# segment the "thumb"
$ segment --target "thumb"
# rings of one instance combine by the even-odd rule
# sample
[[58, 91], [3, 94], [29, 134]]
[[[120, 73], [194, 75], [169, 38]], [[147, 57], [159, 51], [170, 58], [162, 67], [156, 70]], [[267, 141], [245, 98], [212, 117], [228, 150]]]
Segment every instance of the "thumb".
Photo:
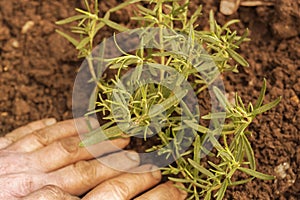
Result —
[[73, 196], [65, 192], [61, 189], [58, 187], [54, 185], [48, 185], [30, 194], [25, 197], [21, 198], [21, 200], [63, 200], [80, 200], [80, 198], [75, 196]]

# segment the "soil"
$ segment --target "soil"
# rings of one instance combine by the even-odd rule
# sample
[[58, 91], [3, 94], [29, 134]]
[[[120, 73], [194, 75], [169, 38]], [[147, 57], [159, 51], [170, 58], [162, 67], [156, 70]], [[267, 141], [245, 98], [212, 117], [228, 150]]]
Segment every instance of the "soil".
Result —
[[[238, 92], [247, 102], [252, 101], [257, 97], [264, 78], [268, 80], [266, 102], [273, 100], [279, 96], [283, 97], [281, 103], [275, 108], [258, 117], [250, 128], [253, 134], [250, 140], [255, 152], [258, 171], [278, 176], [275, 181], [263, 181], [256, 179], [246, 185], [231, 187], [226, 194], [226, 199], [286, 199], [293, 200], [300, 199], [300, 66], [300, 2], [293, 0], [274, 0], [274, 6], [240, 7], [237, 13], [230, 16], [225, 16], [220, 13], [218, 1], [210, 0], [191, 0], [191, 10], [203, 3], [203, 19], [199, 24], [207, 29], [207, 18], [210, 8], [215, 11], [217, 21], [222, 24], [233, 18], [237, 18], [242, 21], [233, 27], [240, 32], [249, 27], [251, 41], [243, 45], [240, 51], [247, 59], [250, 64], [249, 68], [240, 69], [240, 74], [224, 74], [224, 80], [228, 94]], [[47, 117], [54, 117], [60, 120], [72, 118], [72, 89], [77, 70], [81, 62], [76, 56], [76, 52], [70, 44], [55, 32], [56, 26], [54, 22], [74, 14], [74, 7], [82, 7], [81, 1], [57, 0], [50, 1], [28, 0], [15, 0], [5, 1], [1, 0], [0, 6], [0, 134], [4, 134], [31, 121]], [[115, 0], [109, 1], [102, 0], [100, 6], [102, 13], [119, 2]], [[128, 22], [128, 16], [127, 12], [118, 14], [114, 17], [121, 22]], [[111, 31], [107, 30], [102, 32], [98, 39], [111, 35]]]

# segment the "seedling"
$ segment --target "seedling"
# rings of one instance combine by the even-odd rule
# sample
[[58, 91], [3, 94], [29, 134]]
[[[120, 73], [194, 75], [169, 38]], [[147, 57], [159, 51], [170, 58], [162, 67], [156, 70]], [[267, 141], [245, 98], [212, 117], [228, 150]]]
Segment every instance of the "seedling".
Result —
[[[246, 106], [240, 96], [236, 95], [234, 103], [229, 102], [220, 88], [213, 85], [219, 73], [211, 73], [214, 65], [220, 73], [227, 71], [238, 72], [238, 65], [248, 68], [248, 63], [237, 51], [241, 43], [248, 40], [248, 30], [241, 36], [235, 31], [231, 31], [229, 26], [240, 21], [234, 19], [222, 26], [218, 25], [211, 10], [209, 18], [210, 31], [199, 30], [198, 23], [201, 13], [201, 5], [192, 15], [188, 14], [189, 1], [169, 0], [129, 0], [107, 11], [103, 17], [99, 17], [98, 1], [94, 0], [92, 6], [85, 0], [87, 10], [75, 9], [79, 14], [57, 22], [57, 24], [77, 23], [75, 27], [71, 27], [71, 31], [79, 35], [79, 41], [65, 33], [57, 31], [75, 46], [79, 53], [79, 57], [85, 57], [92, 75], [92, 81], [96, 82], [95, 92], [90, 99], [91, 110], [87, 112], [86, 117], [96, 112], [100, 114], [105, 121], [99, 129], [94, 130], [82, 141], [81, 146], [90, 145], [108, 139], [123, 137], [142, 137], [146, 143], [154, 134], [159, 143], [149, 148], [146, 152], [155, 152], [166, 159], [174, 160], [174, 162], [161, 168], [168, 179], [185, 185], [182, 189], [189, 193], [188, 199], [199, 199], [203, 197], [207, 200], [213, 197], [219, 200], [223, 198], [227, 187], [246, 183], [255, 177], [265, 180], [271, 180], [275, 177], [257, 172], [254, 155], [248, 137], [252, 134], [246, 129], [256, 116], [274, 107], [280, 102], [280, 98], [267, 104], [263, 105], [266, 88], [266, 80], [264, 80], [261, 92], [255, 104], [250, 103]], [[117, 33], [128, 31], [140, 39], [138, 47], [132, 52], [126, 52], [119, 43], [117, 34], [113, 36], [116, 50], [122, 55], [108, 58], [104, 56], [105, 42], [98, 50], [103, 56], [93, 56], [94, 41], [95, 37], [106, 26], [112, 28]], [[189, 88], [186, 82], [190, 82], [193, 92], [198, 94], [208, 89], [212, 91], [218, 102], [220, 109], [204, 116], [194, 107], [196, 103], [189, 100]], [[139, 30], [129, 31], [129, 25], [121, 25], [109, 19], [114, 13], [129, 6], [136, 12], [136, 16], [131, 18], [131, 22], [137, 22]], [[96, 70], [95, 62], [98, 58], [104, 63], [108, 70], [114, 70], [115, 74], [112, 78], [105, 78], [102, 73], [103, 69]], [[250, 179], [235, 181], [231, 180], [237, 170], [250, 175]], [[199, 118], [210, 120], [214, 128], [199, 124]], [[213, 161], [201, 162], [204, 154], [214, 158]], [[147, 82], [145, 77], [150, 74], [156, 78], [154, 82]], [[208, 146], [203, 144], [210, 144], [213, 148], [212, 152]], [[156, 44], [150, 49], [149, 43]], [[173, 51], [167, 51], [171, 45]], [[225, 123], [221, 123], [224, 117]], [[130, 76], [125, 75], [130, 72]]]

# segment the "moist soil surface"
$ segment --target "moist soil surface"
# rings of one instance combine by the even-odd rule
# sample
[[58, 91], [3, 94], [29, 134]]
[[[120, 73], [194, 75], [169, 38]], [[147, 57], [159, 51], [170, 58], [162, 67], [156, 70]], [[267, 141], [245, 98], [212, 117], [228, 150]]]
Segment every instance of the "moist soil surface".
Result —
[[[232, 27], [242, 33], [245, 28], [249, 28], [251, 41], [241, 46], [240, 51], [250, 64], [248, 68], [239, 68], [240, 74], [228, 73], [224, 75], [224, 81], [229, 97], [235, 92], [239, 93], [246, 102], [254, 102], [258, 95], [264, 78], [268, 81], [265, 102], [269, 102], [282, 95], [282, 101], [277, 107], [257, 117], [250, 129], [254, 133], [250, 138], [256, 158], [258, 171], [278, 176], [275, 181], [263, 181], [256, 179], [244, 185], [229, 188], [226, 194], [225, 199], [286, 199], [293, 200], [300, 199], [300, 73], [300, 2], [296, 0], [278, 0], [270, 1], [274, 5], [247, 7], [241, 6], [237, 12], [230, 16], [224, 16], [219, 11], [219, 1], [209, 0], [191, 0], [191, 11], [202, 3], [204, 11], [202, 21], [198, 22], [204, 28], [208, 28], [207, 18], [210, 8], [215, 11], [217, 21], [222, 24], [231, 19], [241, 19], [240, 23]], [[81, 63], [72, 45], [55, 32], [56, 26], [55, 21], [74, 15], [74, 7], [82, 7], [81, 1], [57, 0], [50, 1], [28, 0], [12, 0], [8, 1], [0, 0], [0, 7], [0, 134], [2, 135], [20, 126], [32, 121], [47, 117], [54, 117], [59, 120], [72, 118], [72, 90], [77, 71]], [[99, 4], [102, 14], [109, 8], [118, 4], [117, 0], [103, 1]], [[114, 16], [115, 20], [126, 23], [128, 19], [129, 13], [125, 11]], [[104, 30], [98, 37], [98, 41], [112, 34], [111, 30]]]

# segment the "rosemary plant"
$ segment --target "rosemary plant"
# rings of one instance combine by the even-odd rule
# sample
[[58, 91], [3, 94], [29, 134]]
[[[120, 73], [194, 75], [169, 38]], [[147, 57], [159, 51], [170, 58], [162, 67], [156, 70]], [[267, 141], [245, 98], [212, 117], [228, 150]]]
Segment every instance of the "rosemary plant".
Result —
[[[263, 101], [266, 89], [266, 81], [264, 81], [260, 95], [255, 104], [250, 103], [246, 106], [237, 94], [234, 103], [230, 103], [218, 87], [211, 87], [211, 83], [216, 79], [216, 74], [209, 75], [210, 79], [207, 79], [203, 69], [206, 65], [193, 66], [193, 62], [199, 62], [206, 59], [208, 55], [220, 72], [230, 71], [238, 72], [237, 65], [248, 67], [247, 61], [237, 53], [240, 43], [247, 41], [248, 30], [241, 36], [235, 31], [230, 31], [229, 26], [239, 21], [234, 19], [222, 26], [218, 25], [211, 11], [209, 17], [210, 31], [198, 30], [197, 23], [201, 14], [202, 6], [198, 7], [192, 15], [188, 15], [189, 0], [182, 1], [176, 0], [129, 0], [107, 11], [103, 17], [99, 17], [98, 0], [93, 0], [93, 7], [85, 0], [87, 10], [75, 9], [79, 14], [57, 22], [58, 25], [76, 22], [76, 26], [71, 28], [72, 32], [80, 35], [78, 40], [63, 32], [56, 30], [74, 45], [79, 52], [79, 57], [85, 57], [90, 68], [93, 80], [96, 84], [95, 93], [90, 100], [91, 109], [96, 106], [95, 110], [87, 111], [87, 115], [97, 112], [101, 113], [106, 121], [99, 129], [91, 131], [81, 145], [90, 145], [108, 139], [123, 137], [140, 136], [144, 138], [145, 142], [156, 133], [159, 144], [153, 146], [146, 152], [156, 152], [166, 158], [173, 158], [174, 163], [161, 168], [171, 181], [184, 183], [185, 187], [181, 189], [189, 193], [188, 199], [222, 199], [228, 186], [232, 186], [246, 183], [255, 177], [265, 180], [271, 180], [275, 177], [257, 172], [253, 151], [247, 137], [252, 134], [246, 130], [255, 116], [272, 108], [279, 103], [280, 98], [263, 106]], [[130, 31], [128, 26], [118, 24], [110, 19], [115, 12], [129, 6], [133, 7], [136, 12], [136, 16], [132, 17], [131, 21], [138, 21], [138, 27], [148, 31], [137, 32], [138, 37], [145, 33], [148, 41], [141, 40], [141, 44], [134, 52], [128, 53], [118, 44], [116, 35], [114, 36], [115, 48], [123, 54], [117, 57], [101, 58], [108, 68], [116, 71], [115, 77], [108, 79], [102, 77], [102, 73], [95, 71], [95, 59], [93, 55], [94, 41], [95, 37], [103, 27], [107, 26], [118, 32]], [[212, 90], [223, 110], [202, 117], [199, 112], [193, 110], [193, 106], [185, 103], [184, 98], [188, 96], [187, 88], [184, 82], [191, 79], [194, 90], [200, 93], [209, 88]], [[215, 157], [216, 162], [207, 161], [205, 168], [200, 152], [209, 151], [202, 145], [205, 137], [215, 149], [214, 153], [210, 152], [209, 156]], [[226, 123], [214, 130], [199, 124], [199, 117], [216, 122], [221, 118], [226, 116]], [[138, 81], [142, 77], [146, 67], [157, 78], [156, 82], [148, 82]], [[248, 180], [231, 181], [236, 171], [241, 171], [251, 176]], [[143, 47], [152, 39], [156, 45], [153, 49]], [[191, 45], [187, 47], [183, 45], [177, 45], [173, 42], [184, 41]], [[130, 77], [121, 77], [131, 69], [135, 69]], [[167, 46], [173, 46], [177, 51], [166, 52]], [[190, 135], [184, 135], [183, 132], [188, 128], [192, 130]], [[187, 55], [177, 53], [187, 51], [188, 48], [193, 50]], [[207, 54], [201, 54], [203, 46]], [[220, 137], [216, 137], [216, 131], [220, 131]], [[173, 140], [172, 147], [169, 147], [169, 142]], [[104, 46], [98, 52], [105, 51]], [[170, 89], [169, 85], [177, 85]], [[190, 55], [194, 56], [191, 62]], [[163, 34], [166, 29], [168, 34]], [[127, 91], [130, 86], [132, 91]], [[184, 117], [179, 116], [184, 112]], [[171, 84], [167, 84], [168, 80]]]

